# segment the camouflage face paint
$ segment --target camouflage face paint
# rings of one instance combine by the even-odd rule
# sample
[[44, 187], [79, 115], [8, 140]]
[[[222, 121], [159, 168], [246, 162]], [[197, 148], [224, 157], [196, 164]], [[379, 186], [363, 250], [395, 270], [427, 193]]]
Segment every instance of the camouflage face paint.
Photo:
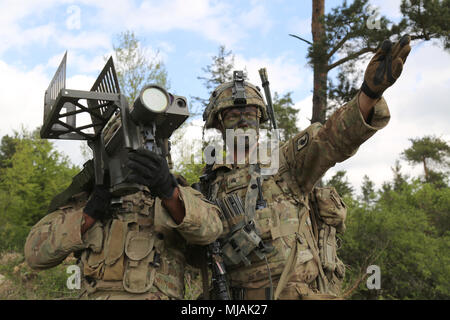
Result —
[[235, 163], [240, 163], [245, 160], [247, 152], [252, 149], [251, 146], [256, 146], [259, 127], [260, 112], [256, 106], [250, 106], [246, 106], [229, 108], [222, 113], [222, 125], [223, 123], [222, 132], [223, 138], [229, 150], [234, 150], [233, 153], [239, 159], [235, 159]]
[[259, 120], [258, 115], [258, 111], [256, 107], [250, 106], [240, 107], [233, 108], [226, 110], [223, 114], [223, 123], [226, 129], [236, 129], [241, 128], [245, 130], [247, 128], [257, 129]]

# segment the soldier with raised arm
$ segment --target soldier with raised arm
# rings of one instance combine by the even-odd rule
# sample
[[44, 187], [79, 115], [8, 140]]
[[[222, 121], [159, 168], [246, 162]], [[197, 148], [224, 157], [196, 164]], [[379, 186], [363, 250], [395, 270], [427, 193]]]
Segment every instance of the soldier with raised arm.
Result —
[[222, 209], [223, 232], [220, 238], [232, 299], [319, 299], [340, 298], [345, 267], [336, 254], [336, 233], [342, 233], [345, 229], [346, 206], [333, 188], [319, 188], [314, 186], [328, 169], [354, 155], [360, 145], [389, 123], [390, 115], [387, 104], [381, 94], [398, 79], [411, 48], [409, 36], [404, 36], [395, 44], [385, 40], [368, 65], [360, 91], [353, 99], [331, 115], [325, 124], [313, 123], [279, 148], [279, 168], [275, 174], [265, 174], [263, 164], [247, 161], [258, 143], [246, 136], [244, 163], [237, 161], [236, 142], [239, 138], [227, 139], [227, 132], [255, 132], [257, 139], [260, 124], [268, 120], [268, 112], [259, 88], [243, 80], [241, 73], [235, 72], [234, 81], [219, 85], [212, 93], [208, 106], [204, 112], [205, 128], [214, 128], [221, 131], [229, 153], [234, 154], [233, 163], [211, 165], [206, 167], [202, 185], [204, 193]]

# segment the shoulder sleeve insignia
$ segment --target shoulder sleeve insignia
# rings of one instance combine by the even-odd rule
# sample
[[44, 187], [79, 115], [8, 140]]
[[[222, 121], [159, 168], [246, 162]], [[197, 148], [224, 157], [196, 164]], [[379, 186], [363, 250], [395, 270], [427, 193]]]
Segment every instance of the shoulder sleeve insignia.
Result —
[[299, 151], [307, 145], [309, 140], [309, 136], [308, 133], [305, 133], [304, 135], [300, 137], [297, 141], [297, 151]]

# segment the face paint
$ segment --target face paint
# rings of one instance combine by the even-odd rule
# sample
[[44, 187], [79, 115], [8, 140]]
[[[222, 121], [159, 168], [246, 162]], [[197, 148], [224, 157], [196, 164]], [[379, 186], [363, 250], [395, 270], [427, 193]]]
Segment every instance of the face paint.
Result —
[[256, 107], [246, 106], [248, 107], [232, 108], [225, 111], [223, 115], [223, 123], [226, 129], [236, 129], [241, 128], [245, 130], [247, 128], [251, 128], [256, 130], [258, 126], [258, 111]]
[[[234, 139], [232, 140], [232, 145], [227, 142], [227, 147], [235, 150], [235, 152], [240, 153], [240, 150], [245, 151], [249, 151], [251, 145], [256, 144], [259, 125], [259, 121], [258, 108], [254, 106], [247, 106], [245, 107], [236, 107], [225, 110], [222, 114], [222, 120], [225, 130], [231, 129], [234, 130]], [[222, 131], [225, 140], [231, 142], [225, 136], [225, 131]]]

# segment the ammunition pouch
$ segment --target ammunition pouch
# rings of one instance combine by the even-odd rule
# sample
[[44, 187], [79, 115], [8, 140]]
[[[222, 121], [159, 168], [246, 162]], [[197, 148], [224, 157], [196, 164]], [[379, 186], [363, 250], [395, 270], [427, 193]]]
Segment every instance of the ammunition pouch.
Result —
[[255, 227], [254, 222], [250, 221], [249, 223], [244, 224], [222, 242], [222, 249], [224, 256], [224, 261], [226, 265], [236, 265], [242, 262], [246, 265], [250, 265], [251, 261], [247, 258], [253, 251], [261, 260], [264, 258], [264, 254], [268, 251], [261, 238], [257, 233]]
[[126, 291], [133, 293], [143, 293], [149, 291], [152, 286], [155, 279], [156, 269], [154, 266], [155, 256], [156, 253], [154, 249], [154, 236], [146, 232], [133, 231], [128, 233], [125, 248], [125, 252], [128, 258], [123, 278], [123, 285]]
[[83, 251], [81, 258], [83, 269], [83, 273], [87, 281], [89, 293], [112, 290], [121, 291], [132, 294], [141, 294], [159, 291], [168, 296], [176, 298], [182, 298], [183, 287], [179, 280], [182, 276], [183, 270], [178, 267], [182, 262], [181, 253], [174, 253], [169, 256], [165, 246], [169, 240], [173, 243], [178, 236], [169, 234], [164, 235], [157, 231], [154, 214], [160, 216], [158, 210], [162, 210], [160, 205], [154, 205], [154, 201], [146, 191], [124, 196], [115, 203], [112, 210], [113, 219], [105, 221], [103, 225], [98, 221], [85, 234], [83, 239], [89, 249]]
[[334, 227], [338, 233], [344, 233], [346, 228], [345, 223], [347, 212], [347, 208], [344, 202], [341, 198], [337, 192], [334, 187], [328, 187], [320, 188], [316, 187], [313, 192], [314, 194], [313, 196], [317, 206], [317, 212], [320, 220], [327, 225]]
[[328, 291], [338, 296], [345, 273], [345, 266], [342, 261], [338, 258], [337, 253], [339, 246], [337, 234], [345, 232], [345, 220], [347, 212], [347, 207], [336, 191], [333, 187], [327, 187], [323, 188], [314, 188], [311, 197], [311, 203], [313, 210], [313, 215], [316, 219], [316, 235], [318, 242], [320, 260], [328, 285]]
[[242, 262], [247, 266], [251, 264], [249, 257], [250, 253], [255, 253], [258, 258], [262, 260], [265, 254], [273, 251], [273, 247], [270, 247], [265, 244], [256, 228], [254, 220], [252, 219], [247, 222], [245, 218], [245, 210], [241, 200], [238, 195], [232, 194], [222, 199], [216, 199], [216, 203], [221, 209], [223, 216], [228, 222], [231, 228], [229, 233], [225, 239], [221, 240], [223, 256], [225, 265], [230, 266], [238, 265]]

